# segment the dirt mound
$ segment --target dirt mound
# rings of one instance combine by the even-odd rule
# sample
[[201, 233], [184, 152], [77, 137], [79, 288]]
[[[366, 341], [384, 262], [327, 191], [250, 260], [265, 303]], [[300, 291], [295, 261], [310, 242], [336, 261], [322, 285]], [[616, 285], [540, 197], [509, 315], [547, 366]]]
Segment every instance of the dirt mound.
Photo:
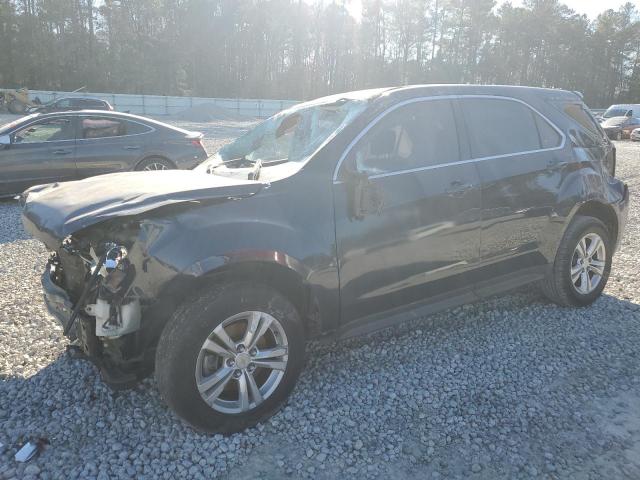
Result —
[[251, 118], [240, 114], [232, 110], [227, 109], [211, 103], [204, 103], [188, 108], [169, 116], [175, 120], [181, 120], [197, 122], [205, 122], [218, 120], [237, 121], [244, 121], [251, 120]]

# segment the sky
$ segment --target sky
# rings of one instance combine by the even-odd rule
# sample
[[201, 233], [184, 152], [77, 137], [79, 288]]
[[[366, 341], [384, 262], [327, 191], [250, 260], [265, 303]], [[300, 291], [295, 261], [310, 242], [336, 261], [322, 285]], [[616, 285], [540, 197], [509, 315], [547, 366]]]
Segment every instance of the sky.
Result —
[[[592, 20], [605, 10], [610, 8], [616, 10], [627, 1], [636, 2], [640, 9], [640, 0], [560, 0], [570, 8], [580, 14], [586, 14]], [[352, 0], [346, 5], [350, 12], [356, 19], [360, 19], [361, 15], [361, 0]], [[522, 0], [510, 0], [514, 6], [519, 6], [523, 4]], [[498, 6], [507, 0], [497, 0]]]

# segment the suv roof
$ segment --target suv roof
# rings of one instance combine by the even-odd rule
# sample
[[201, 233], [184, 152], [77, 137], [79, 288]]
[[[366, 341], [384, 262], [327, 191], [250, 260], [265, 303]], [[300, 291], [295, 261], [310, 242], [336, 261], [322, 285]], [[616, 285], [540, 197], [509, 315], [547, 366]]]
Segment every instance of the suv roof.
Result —
[[534, 96], [557, 100], [583, 101], [578, 94], [567, 90], [524, 86], [498, 85], [438, 84], [419, 84], [396, 87], [390, 87], [374, 89], [359, 90], [331, 95], [305, 102], [311, 104], [328, 102], [341, 99], [360, 99], [369, 100], [386, 96], [390, 97], [407, 98], [418, 96], [453, 95], [491, 95], [521, 98]]

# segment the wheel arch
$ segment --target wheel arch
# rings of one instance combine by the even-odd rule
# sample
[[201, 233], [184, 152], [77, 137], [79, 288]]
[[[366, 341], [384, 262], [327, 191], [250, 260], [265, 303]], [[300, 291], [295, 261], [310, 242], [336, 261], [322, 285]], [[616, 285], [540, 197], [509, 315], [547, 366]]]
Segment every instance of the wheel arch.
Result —
[[231, 263], [206, 274], [202, 277], [201, 282], [205, 284], [230, 281], [245, 281], [265, 284], [273, 288], [286, 297], [295, 305], [301, 316], [305, 316], [309, 308], [310, 290], [299, 273], [290, 268], [274, 262], [250, 260], [248, 261]]
[[[274, 289], [287, 298], [294, 306], [300, 315], [307, 338], [319, 336], [323, 331], [322, 321], [320, 315], [320, 303], [311, 286], [305, 279], [306, 275], [297, 261], [280, 253], [274, 252], [270, 257], [275, 260], [267, 260], [254, 256], [244, 259], [229, 260], [230, 257], [211, 259], [190, 268], [185, 274], [174, 278], [165, 286], [160, 296], [166, 300], [171, 297], [175, 302], [164, 305], [171, 309], [177, 307], [180, 301], [197, 291], [210, 288], [220, 283], [244, 281], [264, 284]], [[299, 268], [293, 268], [296, 264]]]
[[611, 236], [611, 241], [613, 245], [617, 245], [618, 235], [618, 218], [613, 208], [605, 203], [595, 200], [590, 200], [579, 205], [571, 216], [570, 221], [572, 221], [577, 216], [589, 216], [597, 218], [603, 222], [607, 228]]

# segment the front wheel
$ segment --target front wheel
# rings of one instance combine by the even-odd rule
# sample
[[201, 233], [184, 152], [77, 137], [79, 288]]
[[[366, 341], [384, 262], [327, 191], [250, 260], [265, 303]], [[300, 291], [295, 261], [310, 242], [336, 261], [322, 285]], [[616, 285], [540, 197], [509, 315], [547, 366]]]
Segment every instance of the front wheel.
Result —
[[542, 290], [549, 299], [563, 306], [585, 306], [591, 304], [599, 297], [606, 285], [609, 275], [611, 266], [613, 247], [609, 231], [603, 223], [597, 218], [585, 216], [578, 216], [572, 222], [567, 229], [559, 247], [552, 270], [542, 284]]
[[215, 286], [186, 301], [166, 326], [161, 336], [156, 353], [156, 377], [159, 389], [167, 404], [182, 418], [197, 429], [207, 432], [230, 433], [240, 431], [272, 416], [284, 403], [295, 385], [303, 364], [305, 343], [304, 332], [298, 312], [289, 300], [275, 290], [263, 285], [238, 282]]
[[615, 139], [619, 141], [623, 139], [623, 137], [622, 132], [617, 132], [615, 138]]

